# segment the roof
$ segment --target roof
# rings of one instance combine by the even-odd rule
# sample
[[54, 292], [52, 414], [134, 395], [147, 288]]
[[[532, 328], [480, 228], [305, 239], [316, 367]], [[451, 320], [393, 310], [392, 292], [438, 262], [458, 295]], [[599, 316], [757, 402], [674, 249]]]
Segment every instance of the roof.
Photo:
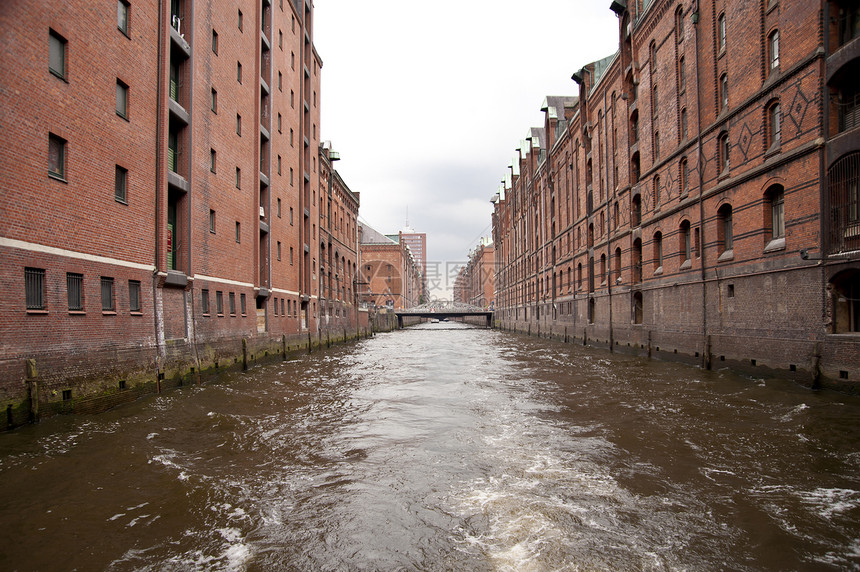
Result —
[[365, 223], [360, 223], [359, 244], [383, 244], [387, 245], [394, 244], [399, 244], [399, 242], [392, 240], [381, 233], [380, 233]]

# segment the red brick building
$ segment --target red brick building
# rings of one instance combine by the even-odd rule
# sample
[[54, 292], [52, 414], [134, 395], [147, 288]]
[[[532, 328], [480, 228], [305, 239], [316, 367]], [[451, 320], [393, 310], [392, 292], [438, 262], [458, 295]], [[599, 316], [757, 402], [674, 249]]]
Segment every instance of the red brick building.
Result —
[[616, 0], [611, 6], [619, 20], [619, 52], [576, 71], [577, 96], [546, 98], [544, 126], [529, 130], [496, 198], [493, 224], [497, 258], [497, 322], [504, 327], [535, 330], [561, 338], [576, 338], [617, 350], [690, 361], [711, 368], [726, 364], [758, 374], [771, 370], [788, 372], [805, 382], [856, 390], [860, 375], [860, 225], [857, 191], [860, 171], [860, 100], [857, 81], [860, 27], [856, 2], [773, 0], [752, 3], [735, 0]]
[[459, 271], [454, 284], [454, 300], [463, 303], [487, 309], [495, 308], [495, 248], [493, 244], [481, 244], [470, 253], [469, 260]]
[[404, 240], [395, 241], [365, 224], [359, 224], [360, 272], [360, 283], [362, 287], [358, 294], [362, 304], [374, 307], [384, 307], [396, 309], [405, 309], [419, 305], [422, 292], [423, 279], [420, 268], [411, 251]]
[[239, 0], [224, 5], [206, 0], [93, 3], [76, 0], [50, 5], [30, 0], [13, 0], [0, 4], [3, 43], [0, 49], [0, 114], [7, 129], [7, 144], [0, 151], [0, 267], [4, 276], [0, 290], [0, 402], [10, 407], [9, 422], [17, 423], [28, 413], [21, 408], [76, 409], [88, 396], [179, 381], [190, 373], [287, 350], [290, 346], [358, 330], [353, 283], [357, 271], [357, 198], [331, 168], [332, 153], [320, 146], [320, 58], [313, 44], [313, 8], [310, 0]]

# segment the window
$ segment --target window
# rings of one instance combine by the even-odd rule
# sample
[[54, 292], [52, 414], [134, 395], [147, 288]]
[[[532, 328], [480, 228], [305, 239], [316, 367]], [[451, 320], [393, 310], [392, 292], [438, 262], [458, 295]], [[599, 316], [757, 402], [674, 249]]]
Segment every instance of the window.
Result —
[[660, 188], [660, 176], [655, 176], [653, 180], [653, 203], [655, 209], [659, 207], [661, 201]]
[[127, 204], [127, 188], [128, 170], [118, 165], [115, 165], [115, 200], [120, 203]]
[[771, 229], [769, 240], [784, 238], [785, 234], [784, 203], [784, 188], [780, 185], [774, 185], [765, 193], [765, 226]]
[[243, 32], [243, 14], [241, 10], [238, 10], [238, 29]]
[[688, 119], [686, 107], [680, 110], [680, 130], [679, 130], [682, 142], [688, 138]]
[[141, 282], [136, 280], [129, 280], [129, 308], [131, 312], [142, 312], [141, 297]]
[[115, 309], [114, 279], [111, 277], [102, 277], [101, 278], [101, 292], [102, 312], [114, 312], [116, 308]]
[[689, 169], [687, 157], [683, 157], [680, 161], [679, 166], [679, 185], [681, 193], [684, 194], [688, 192], [688, 171]]
[[229, 306], [230, 314], [234, 316], [236, 315], [235, 293], [230, 291], [229, 296]]
[[634, 228], [640, 226], [641, 222], [641, 196], [638, 194], [632, 198], [631, 205], [631, 224]]
[[236, 243], [240, 243], [241, 230], [241, 226], [239, 221], [236, 221], [235, 226], [235, 239]]
[[294, 250], [292, 246], [290, 248], [290, 252], [289, 261], [290, 265], [293, 265], [294, 257]]
[[117, 26], [120, 31], [128, 36], [129, 29], [128, 27], [129, 11], [130, 5], [124, 0], [117, 0]]
[[241, 130], [242, 124], [242, 119], [240, 114], [237, 114], [236, 119], [236, 132], [241, 138], [241, 134], [242, 128]]
[[768, 47], [769, 71], [773, 71], [779, 69], [779, 31], [775, 29], [768, 38]]
[[278, 40], [279, 48], [282, 52], [283, 48], [283, 34], [281, 30], [279, 30], [279, 38]]
[[679, 232], [680, 246], [679, 244], [680, 257], [683, 263], [691, 260], [692, 245], [691, 238], [691, 225], [689, 221], [685, 220], [681, 223]]
[[25, 297], [27, 310], [46, 310], [45, 282], [45, 269], [31, 268], [27, 267], [25, 270]]
[[293, 52], [291, 52], [291, 68], [294, 72], [295, 68], [295, 53]]
[[49, 174], [61, 179], [65, 179], [66, 175], [66, 141], [63, 139], [53, 134], [49, 134]]
[[290, 132], [290, 145], [293, 146], [294, 144], [294, 131], [291, 127]]
[[277, 119], [277, 128], [279, 133], [282, 133], [282, 115], [279, 113], [278, 112]]
[[280, 218], [281, 218], [281, 199], [279, 198], [277, 198], [277, 217]]
[[724, 12], [718, 16], [718, 29], [717, 33], [718, 45], [719, 51], [722, 52], [726, 47], [726, 18]]
[[277, 174], [281, 176], [282, 168], [282, 160], [281, 155], [277, 155]]
[[214, 210], [210, 209], [209, 214], [209, 232], [213, 234], [216, 232], [216, 226], [215, 228], [216, 218], [216, 213]]
[[83, 275], [76, 273], [67, 273], [67, 287], [68, 309], [70, 311], [84, 311], [83, 298]]
[[643, 324], [643, 296], [642, 292], [638, 291], [633, 293], [632, 298], [632, 322], [635, 324]]
[[237, 62], [237, 82], [242, 85], [242, 66], [241, 62]]
[[657, 66], [656, 57], [657, 52], [656, 43], [652, 41], [649, 47], [649, 56], [650, 70], [652, 74], [655, 74]]
[[214, 87], [211, 90], [211, 111], [215, 113], [217, 113], [217, 91]]
[[128, 86], [118, 79], [116, 85], [116, 114], [126, 119], [128, 118]]
[[679, 93], [684, 93], [686, 86], [685, 59], [682, 55], [679, 59], [678, 70], [678, 79]]
[[642, 281], [642, 242], [640, 238], [636, 238], [633, 243], [631, 264], [632, 266], [633, 277], [632, 278], [634, 283], [638, 283]]
[[854, 269], [850, 269], [838, 273], [830, 283], [832, 287], [833, 318], [832, 333], [855, 333], [860, 332], [860, 272]]
[[210, 312], [210, 306], [209, 289], [201, 289], [201, 309], [203, 314], [207, 316]]
[[290, 207], [289, 214], [289, 221], [290, 225], [293, 225], [294, 220], [293, 213], [293, 207]]
[[242, 315], [246, 315], [246, 294], [241, 292], [240, 297], [240, 311]]
[[216, 151], [214, 149], [210, 149], [210, 172], [212, 173], [216, 173], [217, 155]]
[[770, 148], [777, 147], [781, 144], [781, 111], [779, 103], [777, 102], [769, 107], [767, 112], [768, 118], [768, 142]]
[[58, 77], [63, 79], [67, 79], [67, 41], [61, 36], [51, 29], [49, 32], [49, 71]]
[[218, 53], [218, 34], [217, 32], [214, 28], [212, 31], [212, 35], [211, 42], [212, 52], [217, 55]]
[[655, 123], [658, 115], [658, 87], [655, 85], [652, 90], [652, 117], [655, 118]]
[[678, 42], [683, 41], [684, 35], [684, 30], [683, 7], [679, 7], [676, 11], [675, 18], [675, 24], [676, 38]]
[[282, 72], [279, 71], [278, 74], [278, 87], [279, 91], [283, 91], [282, 86]]
[[727, 74], [723, 73], [720, 77], [719, 83], [720, 97], [720, 111], [725, 111], [728, 107], [728, 83]]
[[277, 241], [277, 260], [280, 261], [281, 259], [281, 242], [279, 241]]
[[729, 153], [730, 147], [727, 133], [724, 132], [719, 135], [717, 142], [718, 146], [718, 165], [721, 173], [725, 173], [729, 170], [730, 162]]
[[241, 188], [241, 169], [238, 167], [236, 167], [235, 184], [236, 188], [239, 189]]
[[216, 313], [219, 315], [223, 315], [223, 291], [216, 291]]
[[659, 158], [660, 152], [660, 140], [659, 131], [655, 130], [654, 133], [654, 156], [655, 160]]
[[291, 90], [290, 95], [290, 102], [291, 108], [293, 108], [295, 107], [294, 102], [294, 92], [295, 91]]
[[721, 250], [721, 254], [730, 253], [733, 249], [733, 231], [732, 208], [730, 204], [724, 204], [719, 209], [717, 214], [718, 222], [718, 240]]
[[654, 236], [654, 242], [653, 240], [654, 250], [654, 261], [655, 273], [662, 272], [663, 258], [662, 233], [658, 231]]

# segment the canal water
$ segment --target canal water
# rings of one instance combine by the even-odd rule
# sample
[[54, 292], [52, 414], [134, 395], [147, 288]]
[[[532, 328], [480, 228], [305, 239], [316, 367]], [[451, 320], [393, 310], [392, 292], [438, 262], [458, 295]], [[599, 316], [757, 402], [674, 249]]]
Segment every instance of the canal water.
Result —
[[814, 392], [781, 380], [744, 378], [726, 371], [706, 371], [441, 321], [387, 334], [243, 373], [226, 373], [204, 384], [147, 398], [100, 415], [56, 417], [0, 436], [0, 570], [338, 570], [554, 571], [559, 570], [860, 570], [860, 398], [829, 392]]

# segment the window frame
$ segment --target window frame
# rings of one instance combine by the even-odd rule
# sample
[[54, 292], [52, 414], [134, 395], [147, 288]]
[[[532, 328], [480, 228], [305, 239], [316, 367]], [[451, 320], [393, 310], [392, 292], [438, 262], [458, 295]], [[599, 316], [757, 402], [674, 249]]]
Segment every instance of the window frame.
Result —
[[[130, 3], [126, 0], [117, 0], [117, 29], [126, 36], [129, 37], [130, 21]], [[124, 18], [124, 21], [120, 18]]]
[[101, 303], [103, 313], [116, 313], [115, 281], [113, 277], [101, 276], [100, 279]]
[[726, 16], [723, 11], [718, 17], [717, 22], [717, 34], [718, 50], [721, 55], [726, 49], [727, 43], [727, 31]]
[[25, 281], [25, 308], [27, 312], [47, 312], [46, 272], [45, 269], [32, 267], [24, 267]]
[[71, 313], [83, 313], [85, 309], [84, 304], [84, 298], [83, 275], [79, 273], [67, 272], [67, 284], [66, 282], [68, 311]]
[[779, 70], [780, 63], [779, 48], [779, 29], [774, 29], [767, 37], [768, 68], [768, 74], [772, 73]]
[[[64, 81], [68, 82], [68, 43], [67, 39], [54, 30], [49, 28], [49, 72]], [[55, 57], [60, 59], [55, 62]]]
[[[67, 173], [67, 140], [53, 133], [49, 133], [48, 166], [48, 173], [51, 177], [62, 181], [66, 181]], [[54, 148], [58, 149], [57, 166], [57, 170], [53, 169], [53, 162], [52, 157], [54, 153]]]
[[129, 293], [129, 312], [136, 314], [142, 314], [142, 302], [141, 295], [142, 291], [141, 286], [141, 281], [137, 280], [130, 280], [128, 281]]
[[116, 84], [116, 114], [120, 117], [127, 121], [129, 120], [129, 86], [117, 77]]
[[125, 168], [119, 165], [115, 165], [115, 195], [114, 197], [116, 202], [126, 205], [128, 204], [128, 169]]

